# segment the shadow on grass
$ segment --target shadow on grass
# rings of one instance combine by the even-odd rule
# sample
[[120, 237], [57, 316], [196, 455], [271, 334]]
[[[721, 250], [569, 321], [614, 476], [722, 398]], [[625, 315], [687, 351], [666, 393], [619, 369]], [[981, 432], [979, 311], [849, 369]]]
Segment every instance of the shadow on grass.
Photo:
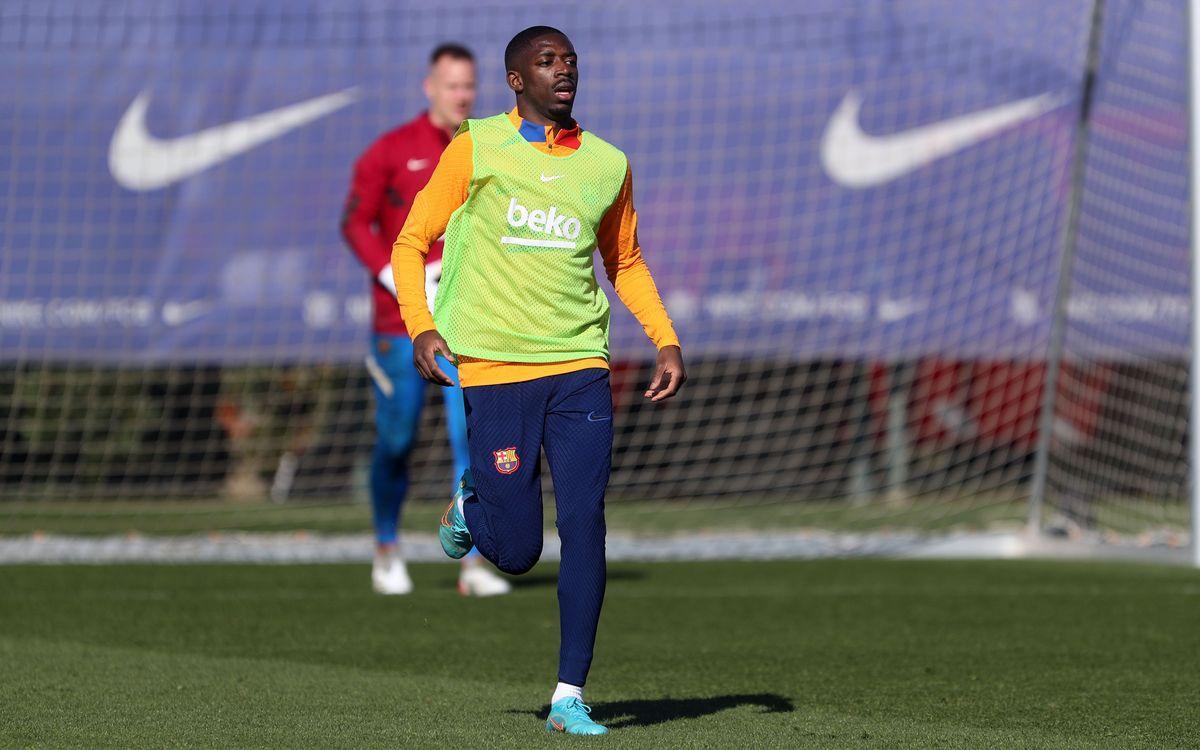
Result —
[[[758, 693], [715, 696], [703, 698], [669, 698], [604, 702], [592, 706], [591, 718], [613, 729], [651, 726], [681, 719], [693, 719], [742, 706], [760, 706], [763, 713], [787, 713], [796, 710], [790, 700], [774, 693]], [[508, 713], [531, 713], [544, 720], [549, 715], [549, 705], [534, 711], [512, 710]]]
[[[557, 583], [557, 575], [545, 573], [531, 573], [519, 576], [506, 576], [507, 580], [516, 588], [554, 587]], [[645, 579], [645, 573], [634, 570], [608, 570], [606, 577], [607, 582], [620, 581], [633, 581]]]

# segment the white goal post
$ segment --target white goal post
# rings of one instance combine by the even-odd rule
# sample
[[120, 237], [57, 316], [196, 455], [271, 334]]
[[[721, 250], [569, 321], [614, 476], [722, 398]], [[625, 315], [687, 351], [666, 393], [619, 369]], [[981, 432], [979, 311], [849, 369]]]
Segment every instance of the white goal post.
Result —
[[1189, 99], [1188, 114], [1189, 128], [1190, 204], [1191, 300], [1190, 315], [1191, 329], [1189, 450], [1189, 498], [1191, 522], [1191, 548], [1193, 565], [1200, 568], [1200, 304], [1196, 304], [1200, 296], [1200, 160], [1197, 156], [1197, 149], [1200, 145], [1200, 117], [1197, 113], [1200, 102], [1200, 0], [1188, 0], [1188, 61]]

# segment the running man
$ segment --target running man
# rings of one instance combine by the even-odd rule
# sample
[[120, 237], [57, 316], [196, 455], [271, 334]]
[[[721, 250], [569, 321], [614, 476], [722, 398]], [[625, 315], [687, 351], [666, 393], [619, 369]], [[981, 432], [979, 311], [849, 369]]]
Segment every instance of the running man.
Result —
[[[679, 343], [638, 245], [630, 168], [625, 154], [576, 124], [571, 115], [578, 82], [577, 55], [569, 39], [557, 29], [538, 25], [516, 34], [505, 50], [507, 80], [517, 104], [509, 113], [463, 123], [415, 204], [393, 247], [392, 260], [401, 311], [414, 340], [414, 364], [425, 379], [446, 387], [454, 383], [439, 357], [456, 362], [465, 391], [470, 465], [438, 529], [445, 552], [460, 559], [474, 545], [505, 573], [520, 574], [530, 570], [540, 557], [543, 535], [538, 455], [544, 447], [554, 482], [561, 561], [558, 586], [561, 638], [557, 681], [546, 729], [574, 734], [604, 734], [608, 730], [591, 720], [582, 693], [591, 662], [606, 580], [604, 496], [610, 472], [613, 429], [608, 357], [609, 303], [596, 278], [592, 254], [598, 247], [608, 278], [658, 349], [656, 370], [644, 395], [655, 403], [674, 396], [686, 379]], [[442, 279], [432, 317], [426, 304], [422, 268], [433, 244], [446, 232]]]
[[[369, 474], [376, 548], [372, 574], [372, 587], [381, 594], [402, 595], [412, 591], [412, 582], [398, 547], [398, 524], [408, 485], [408, 458], [415, 439], [426, 386], [412, 365], [412, 346], [396, 303], [388, 242], [401, 230], [414, 198], [427, 181], [454, 132], [470, 113], [475, 99], [475, 64], [472, 52], [457, 44], [443, 44], [433, 51], [423, 89], [430, 107], [411, 121], [381, 136], [357, 161], [342, 223], [344, 237], [373, 278], [373, 338], [366, 364], [373, 384], [377, 438]], [[454, 385], [443, 391], [456, 480], [468, 465], [466, 426], [461, 387]], [[482, 596], [508, 593], [510, 584], [483, 565], [478, 553], [465, 556], [458, 583], [461, 594]], [[434, 243], [427, 257], [428, 266], [421, 276], [435, 286], [441, 267], [441, 242]], [[452, 381], [458, 376], [448, 364], [445, 371]]]

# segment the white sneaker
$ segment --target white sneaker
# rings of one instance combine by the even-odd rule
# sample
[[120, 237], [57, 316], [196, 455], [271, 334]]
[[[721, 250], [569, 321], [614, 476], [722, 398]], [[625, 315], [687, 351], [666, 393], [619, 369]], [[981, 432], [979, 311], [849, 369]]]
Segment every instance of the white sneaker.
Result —
[[413, 585], [406, 568], [405, 562], [397, 554], [389, 554], [381, 555], [377, 554], [374, 559], [372, 571], [372, 583], [374, 590], [378, 593], [386, 595], [404, 595], [410, 593], [413, 589]]
[[461, 595], [468, 596], [485, 597], [506, 594], [511, 591], [511, 584], [505, 579], [480, 563], [468, 563], [462, 566], [458, 584], [458, 590]]

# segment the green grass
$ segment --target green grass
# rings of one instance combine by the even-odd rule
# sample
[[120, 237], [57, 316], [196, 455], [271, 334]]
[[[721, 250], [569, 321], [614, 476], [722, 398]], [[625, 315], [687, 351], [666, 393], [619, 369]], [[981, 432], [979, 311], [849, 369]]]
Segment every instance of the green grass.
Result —
[[[943, 531], [956, 528], [985, 528], [1001, 525], [1014, 527], [1023, 522], [1027, 509], [1024, 501], [1005, 498], [976, 498], [889, 504], [881, 501], [862, 507], [846, 503], [669, 501], [611, 501], [605, 509], [609, 530], [638, 533], [665, 533], [710, 530], [774, 530], [817, 528], [838, 531], [863, 531], [891, 528]], [[0, 535], [20, 535], [38, 532], [79, 535], [107, 535], [134, 532], [149, 535], [172, 535], [224, 531], [268, 532], [304, 530], [322, 533], [358, 533], [370, 531], [369, 508], [360, 504], [295, 504], [289, 505], [247, 504], [213, 501], [185, 502], [60, 502], [0, 503]], [[445, 506], [441, 503], [415, 502], [407, 504], [402, 521], [405, 529], [432, 533]], [[553, 526], [554, 510], [549, 506], [545, 515], [547, 529]]]
[[[1200, 573], [1186, 569], [1092, 563], [831, 561], [613, 565], [588, 700], [614, 733], [597, 742], [607, 747], [970, 748], [1189, 747], [1200, 737], [1200, 626]], [[413, 566], [418, 592], [402, 599], [369, 594], [366, 565], [335, 566], [0, 567], [0, 745], [7, 747], [515, 747], [562, 747], [582, 740], [544, 734], [539, 716], [554, 682], [558, 632], [552, 566], [538, 567], [509, 598], [465, 601], [452, 592], [453, 565]]]

